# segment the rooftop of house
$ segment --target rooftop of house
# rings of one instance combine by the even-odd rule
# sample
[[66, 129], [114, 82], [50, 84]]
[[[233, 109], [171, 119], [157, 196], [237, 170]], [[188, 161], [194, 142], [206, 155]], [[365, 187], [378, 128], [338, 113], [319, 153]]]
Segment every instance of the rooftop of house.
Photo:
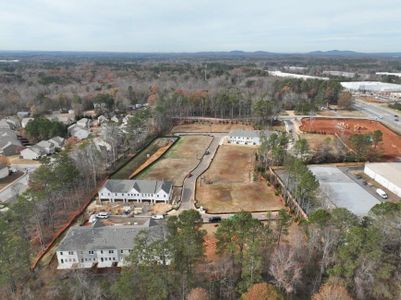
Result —
[[134, 245], [134, 238], [142, 231], [148, 231], [150, 240], [157, 240], [164, 239], [167, 234], [166, 226], [158, 224], [150, 218], [148, 221], [141, 225], [97, 226], [86, 227], [82, 226], [77, 226], [71, 227], [56, 251], [71, 251], [78, 250], [82, 251], [118, 249], [132, 249]]
[[108, 180], [104, 185], [110, 192], [119, 193], [125, 193], [130, 191], [134, 188], [141, 193], [156, 193], [162, 190], [168, 193], [171, 189], [172, 185], [170, 182], [151, 180]]
[[7, 145], [13, 145], [22, 146], [21, 142], [18, 139], [16, 132], [10, 129], [6, 128], [0, 128], [0, 148], [2, 148]]
[[64, 142], [64, 138], [57, 136], [55, 137], [54, 137], [48, 140], [49, 142], [53, 142], [53, 141], [59, 144], [62, 144]]
[[43, 148], [51, 147], [55, 145], [53, 144], [52, 144], [50, 140], [48, 141], [44, 140], [39, 142], [35, 145]]

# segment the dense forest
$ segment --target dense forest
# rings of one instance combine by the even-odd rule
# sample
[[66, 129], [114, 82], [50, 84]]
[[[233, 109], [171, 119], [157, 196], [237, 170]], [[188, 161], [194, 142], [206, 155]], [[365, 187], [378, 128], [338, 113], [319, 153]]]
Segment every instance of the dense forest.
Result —
[[325, 82], [282, 79], [270, 76], [267, 71], [276, 69], [286, 71], [290, 66], [301, 67], [304, 74], [321, 76], [324, 71], [334, 70], [367, 75], [366, 79], [384, 79], [375, 75], [374, 71], [382, 68], [391, 71], [398, 71], [401, 67], [396, 59], [373, 57], [348, 58], [300, 56], [264, 56], [244, 57], [240, 55], [224, 57], [196, 56], [190, 58], [186, 56], [142, 57], [125, 55], [117, 56], [54, 55], [22, 54], [19, 63], [0, 63], [0, 112], [4, 115], [14, 114], [18, 111], [30, 111], [39, 115], [52, 110], [63, 110], [73, 109], [79, 116], [84, 110], [93, 109], [93, 103], [105, 102], [120, 109], [126, 109], [130, 105], [138, 103], [154, 103], [159, 97], [178, 104], [185, 104], [181, 111], [172, 113], [216, 116], [221, 117], [246, 117], [252, 114], [254, 103], [259, 100], [268, 100], [275, 109], [295, 109], [302, 113], [320, 109], [321, 106], [338, 102], [339, 80], [351, 80], [333, 75], [331, 81]]

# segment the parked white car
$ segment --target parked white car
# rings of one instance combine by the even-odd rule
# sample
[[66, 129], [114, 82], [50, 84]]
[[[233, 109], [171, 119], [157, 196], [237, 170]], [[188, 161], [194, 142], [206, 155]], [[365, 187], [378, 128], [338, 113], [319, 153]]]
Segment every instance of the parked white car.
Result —
[[96, 218], [102, 219], [106, 219], [109, 218], [110, 214], [109, 212], [100, 212], [96, 214]]
[[157, 215], [152, 215], [151, 218], [157, 220], [159, 220], [164, 219], [164, 215], [159, 215], [161, 214]]
[[377, 191], [376, 192], [381, 198], [386, 199], [388, 198], [388, 196], [386, 192], [379, 188], [375, 190]]

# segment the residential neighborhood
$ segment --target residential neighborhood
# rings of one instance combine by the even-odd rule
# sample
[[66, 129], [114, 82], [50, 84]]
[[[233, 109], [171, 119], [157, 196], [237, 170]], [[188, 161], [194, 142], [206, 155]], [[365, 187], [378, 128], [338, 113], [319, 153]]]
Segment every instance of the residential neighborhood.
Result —
[[0, 20], [0, 300], [388, 300], [401, 300], [401, 95], [400, 4], [395, 1], [269, 1], [133, 1], [18, 0], [1, 3]]

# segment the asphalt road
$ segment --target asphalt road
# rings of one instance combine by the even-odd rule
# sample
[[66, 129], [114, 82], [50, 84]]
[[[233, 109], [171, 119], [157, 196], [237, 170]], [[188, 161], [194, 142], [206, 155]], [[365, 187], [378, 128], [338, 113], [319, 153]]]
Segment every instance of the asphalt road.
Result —
[[399, 121], [395, 121], [396, 118], [394, 116], [396, 113], [388, 109], [383, 108], [376, 105], [356, 100], [353, 106], [357, 109], [365, 113], [369, 118], [377, 120], [382, 122], [389, 126], [398, 131], [401, 131], [401, 122]]

